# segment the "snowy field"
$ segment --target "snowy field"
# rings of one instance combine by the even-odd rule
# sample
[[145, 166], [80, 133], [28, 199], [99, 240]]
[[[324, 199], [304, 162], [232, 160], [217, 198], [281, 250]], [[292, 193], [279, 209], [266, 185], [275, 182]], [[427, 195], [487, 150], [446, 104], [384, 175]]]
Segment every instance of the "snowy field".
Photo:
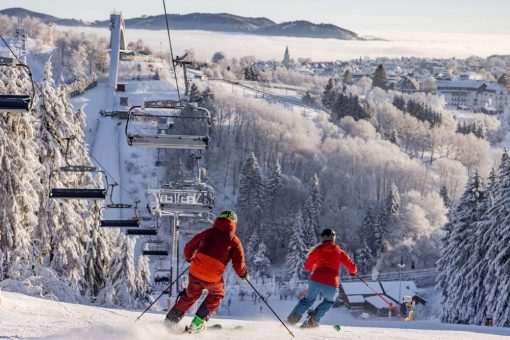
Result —
[[[496, 54], [510, 54], [510, 36], [504, 35], [464, 34], [409, 32], [359, 32], [362, 36], [367, 35], [379, 37], [389, 41], [345, 41], [334, 39], [322, 39], [287, 37], [261, 36], [231, 33], [200, 31], [172, 31], [172, 40], [175, 52], [179, 55], [186, 49], [193, 48], [198, 58], [208, 60], [216, 51], [224, 51], [228, 57], [240, 57], [252, 55], [260, 59], [274, 59], [278, 60], [282, 58], [285, 46], [289, 47], [292, 58], [310, 58], [314, 60], [349, 60], [364, 57], [398, 57], [405, 56], [447, 58], [453, 57], [464, 58], [474, 55], [482, 57]], [[128, 25], [126, 36], [128, 41], [142, 40], [156, 51], [168, 51], [168, 38], [165, 30], [151, 30], [131, 29]], [[94, 33], [103, 37], [110, 37], [108, 28], [68, 27], [60, 26], [59, 30], [69, 30]]]
[[[209, 323], [219, 323], [223, 325], [224, 330], [210, 330], [206, 333], [192, 336], [169, 332], [163, 325], [162, 321], [165, 316], [161, 313], [152, 313], [145, 315], [138, 323], [133, 322], [140, 312], [102, 308], [46, 300], [14, 293], [2, 292], [0, 296], [0, 339], [40, 338], [47, 339], [124, 339], [129, 340], [148, 339], [159, 340], [176, 338], [199, 339], [291, 339], [285, 329], [266, 312], [260, 316], [260, 320], [252, 321], [213, 318]], [[335, 309], [329, 315], [329, 325], [325, 325], [315, 330], [304, 331], [297, 328], [292, 329], [297, 339], [422, 339], [433, 339], [437, 340], [448, 339], [502, 339], [510, 336], [510, 329], [455, 325], [446, 325], [433, 322], [419, 322], [407, 323], [395, 321], [372, 321], [344, 320], [337, 320], [342, 326], [341, 332], [336, 332], [331, 326], [331, 317], [345, 316], [347, 312]], [[182, 327], [191, 321], [189, 316], [182, 321]], [[230, 330], [236, 326], [244, 326], [239, 330]], [[245, 305], [252, 304], [245, 301]], [[240, 304], [240, 308], [247, 307]]]

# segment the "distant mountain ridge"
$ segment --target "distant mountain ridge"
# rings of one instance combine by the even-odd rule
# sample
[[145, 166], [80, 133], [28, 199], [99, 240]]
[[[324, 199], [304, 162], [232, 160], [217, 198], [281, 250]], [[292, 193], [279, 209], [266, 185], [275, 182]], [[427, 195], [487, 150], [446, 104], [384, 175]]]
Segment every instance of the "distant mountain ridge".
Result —
[[[244, 17], [226, 13], [213, 14], [209, 13], [193, 13], [189, 14], [168, 14], [171, 29], [178, 30], [200, 30], [209, 31], [242, 33], [260, 35], [319, 38], [331, 38], [343, 40], [356, 40], [360, 39], [356, 33], [331, 24], [315, 24], [304, 20], [281, 23], [277, 23], [265, 17], [256, 18]], [[46, 23], [53, 22], [59, 25], [70, 26], [107, 27], [110, 20], [87, 22], [76, 19], [64, 19], [41, 13], [30, 11], [23, 8], [9, 8], [0, 10], [0, 14], [24, 18], [29, 17], [37, 18]], [[127, 28], [157, 30], [166, 28], [164, 14], [154, 16], [147, 16], [125, 19]]]

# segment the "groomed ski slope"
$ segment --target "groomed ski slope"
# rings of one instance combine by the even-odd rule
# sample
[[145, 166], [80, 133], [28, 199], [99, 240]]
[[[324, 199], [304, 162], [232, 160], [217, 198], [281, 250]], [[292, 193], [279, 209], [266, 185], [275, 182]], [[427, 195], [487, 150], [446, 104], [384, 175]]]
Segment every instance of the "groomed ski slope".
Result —
[[[0, 339], [42, 338], [47, 339], [115, 339], [138, 340], [146, 339], [157, 340], [182, 338], [187, 339], [247, 339], [292, 339], [277, 321], [270, 319], [254, 321], [212, 318], [210, 323], [222, 323], [224, 330], [209, 330], [204, 333], [193, 335], [173, 333], [166, 330], [162, 323], [164, 313], [148, 313], [138, 322], [133, 322], [140, 312], [104, 308], [59, 302], [32, 297], [16, 293], [0, 292]], [[350, 320], [348, 325], [342, 325], [342, 331], [336, 332], [330, 325], [323, 325], [318, 329], [305, 331], [292, 328], [297, 339], [319, 340], [332, 339], [431, 339], [437, 340], [448, 339], [502, 339], [510, 337], [510, 329], [455, 325], [447, 325], [434, 322], [419, 322], [407, 323], [395, 321], [357, 321]], [[182, 321], [182, 327], [191, 321], [189, 316]], [[242, 330], [228, 330], [238, 325], [244, 326]]]

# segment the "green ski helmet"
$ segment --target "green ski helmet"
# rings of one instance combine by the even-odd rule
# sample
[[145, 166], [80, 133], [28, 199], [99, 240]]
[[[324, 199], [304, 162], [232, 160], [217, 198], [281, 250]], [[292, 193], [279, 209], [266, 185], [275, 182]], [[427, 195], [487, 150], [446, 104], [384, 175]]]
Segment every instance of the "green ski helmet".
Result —
[[237, 223], [237, 216], [235, 212], [228, 210], [221, 212], [218, 218], [224, 218], [229, 220], [235, 223]]

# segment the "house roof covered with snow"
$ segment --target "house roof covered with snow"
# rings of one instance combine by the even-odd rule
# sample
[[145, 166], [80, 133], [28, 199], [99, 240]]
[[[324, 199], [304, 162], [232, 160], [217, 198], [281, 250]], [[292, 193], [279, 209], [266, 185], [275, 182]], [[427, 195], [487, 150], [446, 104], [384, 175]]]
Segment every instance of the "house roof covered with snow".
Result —
[[363, 295], [348, 295], [347, 297], [348, 301], [350, 304], [357, 303], [364, 303], [365, 301], [365, 299]]
[[501, 85], [497, 83], [491, 82], [486, 82], [474, 80], [451, 80], [453, 81], [445, 80], [436, 80], [436, 88], [439, 90], [447, 90], [451, 89], [452, 90], [456, 89], [470, 91], [476, 91], [482, 89], [486, 91], [495, 92], [506, 93], [506, 89]]
[[[373, 291], [363, 283], [361, 282], [343, 282], [342, 285], [343, 291], [344, 291], [346, 295], [362, 295], [373, 294]], [[381, 294], [383, 293], [381, 285], [377, 282], [367, 282], [371, 288], [375, 290], [376, 292]]]
[[373, 289], [371, 289], [362, 282], [343, 282], [341, 286], [341, 292], [345, 295], [346, 303], [351, 306], [368, 304], [377, 309], [387, 309], [388, 305], [381, 298], [381, 296], [387, 301], [395, 306], [399, 306], [399, 301], [403, 301], [404, 296], [410, 296], [420, 303], [425, 304], [427, 301], [418, 295], [418, 289], [414, 281], [384, 281], [382, 282], [366, 282]]

